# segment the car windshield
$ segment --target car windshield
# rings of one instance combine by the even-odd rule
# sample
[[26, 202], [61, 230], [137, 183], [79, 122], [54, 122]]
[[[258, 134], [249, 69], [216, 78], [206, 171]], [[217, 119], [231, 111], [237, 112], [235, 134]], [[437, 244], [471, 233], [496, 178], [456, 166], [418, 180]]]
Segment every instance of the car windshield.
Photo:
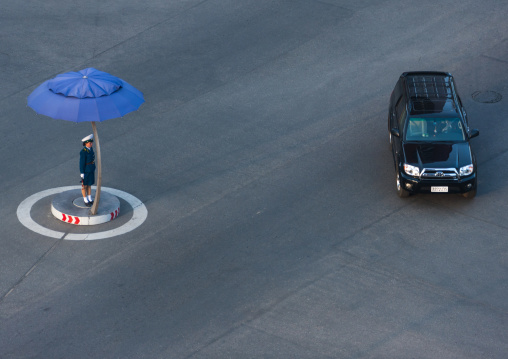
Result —
[[441, 141], [465, 141], [465, 134], [462, 123], [459, 118], [436, 118], [432, 117], [426, 118], [414, 117], [410, 117], [407, 128], [406, 137], [406, 141], [422, 141], [426, 142]]

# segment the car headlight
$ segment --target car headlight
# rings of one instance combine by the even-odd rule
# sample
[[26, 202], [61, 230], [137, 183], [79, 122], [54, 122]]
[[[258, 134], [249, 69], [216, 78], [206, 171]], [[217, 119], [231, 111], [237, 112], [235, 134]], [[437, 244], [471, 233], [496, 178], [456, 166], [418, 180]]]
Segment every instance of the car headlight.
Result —
[[417, 177], [420, 175], [420, 172], [418, 167], [407, 164], [404, 164], [404, 171], [409, 175]]
[[460, 176], [467, 176], [473, 173], [474, 166], [472, 165], [474, 164], [471, 164], [463, 167], [461, 167], [459, 172]]

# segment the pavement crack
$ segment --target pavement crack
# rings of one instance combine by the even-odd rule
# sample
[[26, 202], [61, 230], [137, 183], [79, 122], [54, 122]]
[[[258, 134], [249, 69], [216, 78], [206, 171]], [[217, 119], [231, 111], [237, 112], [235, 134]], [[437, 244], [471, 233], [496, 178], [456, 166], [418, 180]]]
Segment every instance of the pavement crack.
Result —
[[343, 244], [347, 241], [353, 238], [357, 235], [372, 227], [378, 223], [405, 209], [407, 207], [411, 206], [416, 201], [414, 200], [409, 200], [409, 201], [401, 206], [386, 214], [366, 224], [349, 235], [343, 238], [336, 246], [337, 247], [341, 246]]
[[486, 55], [482, 55], [480, 56], [490, 60], [498, 62], [505, 64], [508, 64], [508, 61], [498, 58]]
[[508, 152], [508, 149], [505, 149], [493, 154], [491, 154], [493, 155], [489, 158], [485, 160], [478, 164], [483, 166], [485, 164], [490, 162], [491, 161], [495, 160], [504, 155]]
[[[455, 208], [451, 206], [445, 204], [444, 207], [455, 213], [474, 220], [485, 223], [486, 224], [494, 226], [504, 230], [508, 229], [508, 226], [498, 223], [493, 222], [483, 218], [458, 210]], [[428, 203], [437, 204], [439, 203], [427, 198], [426, 199], [422, 199], [423, 201], [427, 201]]]
[[184, 12], [191, 10], [199, 6], [208, 1], [209, 0], [204, 0], [186, 9], [184, 9], [181, 13], [172, 16], [150, 26], [138, 32], [130, 37], [125, 39], [106, 49], [100, 52], [94, 52], [92, 59], [94, 59], [111, 50], [118, 47], [139, 36], [140, 35], [145, 33], [163, 24], [167, 23], [172, 20], [178, 15], [179, 15]]
[[65, 233], [62, 237], [62, 238], [56, 240], [48, 250], [43, 254], [39, 258], [28, 270], [5, 294], [0, 297], [0, 304], [17, 288], [21, 285], [26, 278], [39, 266], [48, 255], [54, 251], [58, 244], [62, 241], [68, 233]]

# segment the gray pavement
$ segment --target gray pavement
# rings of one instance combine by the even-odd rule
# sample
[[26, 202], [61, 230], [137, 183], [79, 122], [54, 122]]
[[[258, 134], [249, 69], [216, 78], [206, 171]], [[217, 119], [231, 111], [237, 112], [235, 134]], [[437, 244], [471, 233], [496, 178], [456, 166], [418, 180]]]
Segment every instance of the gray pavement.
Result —
[[[0, 172], [0, 358], [505, 358], [508, 351], [508, 270], [508, 121], [508, 3], [501, 1], [358, 1], [348, 0], [234, 1], [222, 0], [82, 2], [48, 0], [5, 3], [0, 10], [0, 149], [3, 159]], [[98, 124], [103, 161], [103, 185], [133, 194], [147, 206], [149, 216], [140, 227], [120, 236], [94, 241], [70, 241], [42, 236], [22, 226], [15, 213], [22, 200], [46, 189], [77, 184], [80, 139], [92, 132], [89, 123], [74, 124], [38, 116], [26, 105], [26, 97], [40, 83], [60, 73], [92, 66], [124, 79], [145, 93], [146, 102], [137, 112]], [[472, 201], [453, 195], [419, 195], [398, 199], [386, 125], [388, 98], [400, 73], [410, 70], [444, 70], [454, 74], [473, 127], [480, 128], [481, 136], [473, 140], [479, 167], [479, 195]], [[56, 220], [50, 212], [51, 197], [34, 204], [31, 215], [41, 226], [65, 233], [88, 233], [112, 230], [130, 221], [134, 210], [123, 200], [120, 218], [98, 226], [73, 226]], [[478, 91], [493, 91], [503, 96], [498, 103], [478, 103], [471, 96]]]

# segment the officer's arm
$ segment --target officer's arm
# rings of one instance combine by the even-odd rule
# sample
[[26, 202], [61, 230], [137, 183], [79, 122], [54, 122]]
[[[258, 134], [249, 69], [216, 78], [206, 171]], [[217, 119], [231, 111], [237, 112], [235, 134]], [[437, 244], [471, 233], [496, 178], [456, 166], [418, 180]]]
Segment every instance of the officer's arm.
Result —
[[85, 172], [86, 158], [86, 154], [84, 150], [83, 149], [80, 153], [80, 173], [84, 174], [83, 173]]

